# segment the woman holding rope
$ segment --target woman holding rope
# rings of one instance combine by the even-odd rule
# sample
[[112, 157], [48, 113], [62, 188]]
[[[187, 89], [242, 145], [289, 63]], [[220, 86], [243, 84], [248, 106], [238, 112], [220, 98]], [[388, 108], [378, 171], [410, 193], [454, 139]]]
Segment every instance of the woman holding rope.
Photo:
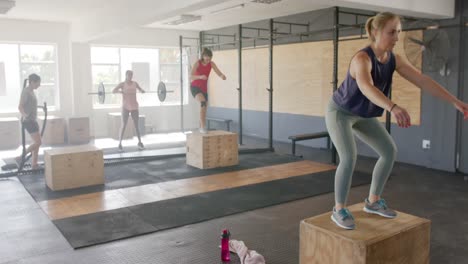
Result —
[[33, 144], [30, 145], [21, 156], [16, 158], [16, 162], [19, 167], [21, 163], [22, 164], [28, 153], [32, 153], [31, 169], [38, 169], [38, 155], [39, 149], [42, 143], [37, 120], [37, 99], [34, 91], [40, 87], [41, 83], [41, 79], [39, 75], [34, 73], [30, 74], [28, 78], [24, 80], [23, 87], [18, 108], [21, 115], [21, 120], [23, 128], [29, 133], [32, 140], [33, 140]]

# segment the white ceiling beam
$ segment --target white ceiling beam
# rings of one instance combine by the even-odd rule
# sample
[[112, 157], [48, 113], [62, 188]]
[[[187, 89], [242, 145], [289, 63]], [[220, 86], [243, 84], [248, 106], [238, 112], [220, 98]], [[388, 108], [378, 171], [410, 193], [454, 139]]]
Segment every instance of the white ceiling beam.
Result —
[[329, 2], [337, 6], [375, 11], [380, 12], [387, 11], [396, 13], [400, 15], [406, 16], [426, 18], [437, 19], [444, 19], [453, 18], [455, 14], [455, 0], [443, 0], [445, 1], [437, 0], [394, 0], [390, 1], [386, 0], [333, 0]]

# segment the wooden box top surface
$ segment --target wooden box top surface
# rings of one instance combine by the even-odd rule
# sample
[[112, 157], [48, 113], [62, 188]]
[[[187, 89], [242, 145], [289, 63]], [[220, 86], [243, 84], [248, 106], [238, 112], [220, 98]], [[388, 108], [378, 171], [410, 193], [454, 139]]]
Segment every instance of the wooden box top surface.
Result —
[[79, 145], [81, 146], [64, 147], [60, 148], [56, 148], [44, 151], [45, 155], [52, 155], [50, 156], [57, 155], [72, 154], [84, 152], [92, 152], [101, 151], [102, 153], [102, 150], [92, 145]]
[[423, 224], [428, 223], [430, 224], [430, 220], [418, 217], [397, 211], [397, 217], [393, 219], [385, 218], [375, 214], [370, 214], [363, 211], [364, 203], [359, 203], [348, 207], [349, 211], [352, 213], [355, 220], [356, 229], [352, 230], [346, 230], [339, 227], [330, 219], [331, 213], [330, 212], [303, 220], [301, 224], [306, 224], [323, 232], [338, 236], [344, 239], [367, 244], [372, 244], [410, 229]]
[[187, 136], [192, 137], [210, 137], [226, 135], [236, 135], [236, 133], [220, 130], [211, 130], [207, 132], [209, 133], [201, 133], [197, 131], [187, 135]]

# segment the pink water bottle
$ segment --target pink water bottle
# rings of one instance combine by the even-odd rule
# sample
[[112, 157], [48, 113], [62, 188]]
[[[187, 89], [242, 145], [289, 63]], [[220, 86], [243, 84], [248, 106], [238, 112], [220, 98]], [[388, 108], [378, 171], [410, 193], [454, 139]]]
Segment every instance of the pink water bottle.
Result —
[[224, 262], [229, 262], [230, 260], [229, 241], [230, 237], [230, 233], [228, 229], [224, 229], [222, 232], [221, 239], [221, 260]]

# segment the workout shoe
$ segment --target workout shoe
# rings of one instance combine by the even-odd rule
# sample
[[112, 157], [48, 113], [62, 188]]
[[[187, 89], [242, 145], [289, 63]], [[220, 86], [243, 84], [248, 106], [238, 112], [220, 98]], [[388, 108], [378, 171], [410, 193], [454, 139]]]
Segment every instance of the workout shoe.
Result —
[[119, 152], [123, 152], [123, 148], [121, 144], [118, 145], [118, 150]]
[[331, 217], [332, 221], [340, 227], [346, 229], [351, 230], [355, 228], [355, 224], [354, 219], [352, 215], [349, 211], [349, 210], [345, 208], [341, 209], [337, 212], [334, 206], [333, 211]]
[[145, 148], [142, 142], [139, 142], [138, 145], [137, 144], [139, 150], [144, 150]]
[[200, 127], [199, 132], [203, 134], [207, 134], [208, 132], [209, 131], [205, 128], [201, 128]]
[[389, 208], [388, 207], [384, 199], [381, 199], [371, 204], [367, 197], [365, 200], [365, 205], [363, 209], [365, 212], [379, 215], [388, 218], [395, 218], [398, 214], [393, 210]]

